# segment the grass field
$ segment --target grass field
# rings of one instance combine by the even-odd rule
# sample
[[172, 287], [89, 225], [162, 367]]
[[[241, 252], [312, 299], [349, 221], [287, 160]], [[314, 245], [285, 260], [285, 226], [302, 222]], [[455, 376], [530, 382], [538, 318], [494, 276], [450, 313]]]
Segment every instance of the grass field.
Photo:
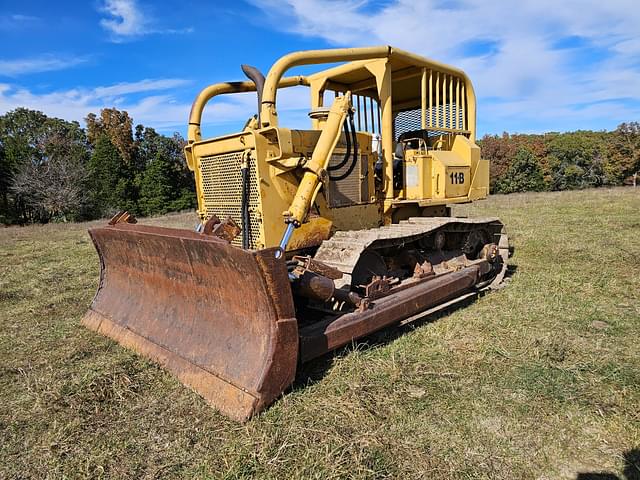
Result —
[[[640, 189], [622, 189], [496, 196], [487, 201], [456, 209], [456, 214], [500, 216], [506, 224], [516, 250], [510, 262], [514, 271], [508, 286], [463, 307], [400, 330], [385, 330], [367, 341], [306, 366], [293, 389], [262, 415], [243, 425], [225, 419], [167, 373], [116, 344], [81, 327], [79, 322], [94, 294], [98, 278], [98, 261], [84, 224], [53, 225], [0, 229], [0, 478], [371, 478], [640, 479]], [[158, 224], [193, 228], [194, 218], [184, 213], [146, 221]]]

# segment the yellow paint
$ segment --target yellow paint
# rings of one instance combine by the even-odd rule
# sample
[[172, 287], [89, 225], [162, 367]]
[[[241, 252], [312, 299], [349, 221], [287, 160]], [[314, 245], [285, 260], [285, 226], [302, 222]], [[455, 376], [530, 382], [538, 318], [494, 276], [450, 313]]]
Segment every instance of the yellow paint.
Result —
[[[320, 242], [329, 238], [331, 234], [333, 223], [325, 218], [318, 216], [308, 218], [307, 222], [302, 224], [299, 228], [295, 229], [288, 246], [289, 249], [294, 250], [305, 248], [316, 245]], [[282, 232], [284, 234], [284, 227]]]
[[[295, 52], [279, 59], [266, 75], [260, 114], [261, 125], [254, 119], [248, 121], [243, 131], [210, 139], [201, 139], [200, 123], [205, 105], [219, 95], [256, 90], [251, 81], [219, 83], [203, 89], [195, 99], [189, 118], [188, 143], [185, 149], [186, 160], [195, 177], [199, 214], [204, 221], [213, 213], [211, 206], [221, 204], [233, 216], [238, 216], [241, 188], [239, 173], [232, 168], [235, 162], [249, 154], [253, 171], [254, 186], [251, 209], [255, 221], [252, 225], [252, 248], [277, 247], [285, 228], [285, 219], [302, 225], [294, 232], [288, 249], [293, 250], [319, 243], [333, 231], [371, 228], [388, 223], [418, 211], [438, 211], [437, 207], [487, 198], [489, 187], [489, 163], [481, 159], [480, 150], [475, 143], [476, 109], [473, 85], [462, 70], [388, 46]], [[365, 102], [379, 104], [381, 143], [380, 155], [372, 147], [372, 129], [358, 132], [359, 155], [367, 156], [367, 175], [353, 185], [366, 185], [367, 197], [363, 203], [331, 208], [327, 203], [324, 190], [329, 186], [326, 170], [331, 155], [344, 155], [346, 148], [343, 126], [351, 103], [352, 92]], [[276, 95], [279, 89], [298, 85], [309, 86], [309, 109], [331, 108], [328, 115], [317, 114], [310, 120], [311, 128], [307, 130], [292, 130], [279, 126]], [[395, 115], [409, 110], [417, 112], [415, 129], [431, 132], [419, 146], [404, 144], [404, 159], [397, 168], [402, 168], [404, 183], [401, 189], [394, 189], [394, 156], [397, 140], [394, 124]], [[294, 66], [346, 62], [305, 76], [285, 77], [286, 72]], [[335, 91], [335, 99], [325, 107], [325, 91]], [[373, 121], [373, 109], [362, 117]], [[376, 161], [379, 178], [374, 180]], [[207, 165], [203, 172], [203, 158]]]
[[350, 107], [350, 93], [336, 98], [330, 110], [324, 127], [312, 154], [311, 159], [305, 166], [306, 170], [289, 209], [284, 215], [286, 222], [292, 222], [299, 227], [305, 219], [310, 207], [317, 186], [320, 180], [319, 176], [326, 170], [331, 156], [338, 141], [345, 118]]
[[404, 199], [411, 200], [419, 200], [433, 197], [432, 170], [432, 166], [433, 160], [431, 156], [417, 150], [407, 150], [405, 153], [404, 173], [405, 185], [405, 190]]

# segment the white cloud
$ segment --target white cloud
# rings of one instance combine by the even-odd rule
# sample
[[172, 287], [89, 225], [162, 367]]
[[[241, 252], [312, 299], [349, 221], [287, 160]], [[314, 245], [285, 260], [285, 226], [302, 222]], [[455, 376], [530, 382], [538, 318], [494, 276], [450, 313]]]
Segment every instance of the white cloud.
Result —
[[[617, 122], [640, 118], [640, 43], [638, 36], [640, 12], [634, 0], [610, 0], [603, 2], [540, 0], [522, 0], [516, 4], [505, 0], [462, 0], [451, 6], [436, 0], [395, 0], [376, 7], [364, 0], [253, 0], [273, 21], [273, 27], [309, 37], [317, 37], [337, 46], [356, 46], [388, 44], [461, 67], [472, 78], [479, 100], [479, 126], [486, 131], [521, 129], [524, 124], [534, 128], [562, 130], [564, 124], [581, 125], [585, 128], [605, 124], [612, 129]], [[485, 51], [470, 48], [484, 41], [491, 41], [492, 49]], [[608, 112], [602, 107], [585, 108], [585, 104], [603, 104], [612, 108], [614, 104], [621, 108]], [[561, 49], [563, 40], [568, 46]]]
[[42, 56], [27, 58], [7, 60], [0, 60], [0, 77], [14, 77], [25, 74], [35, 73], [67, 69], [89, 61], [90, 57], [86, 56], [71, 57], [48, 55], [42, 55]]
[[[185, 124], [190, 106], [179, 102], [170, 94], [158, 94], [153, 92], [162, 92], [178, 86], [184, 86], [189, 82], [181, 79], [148, 79], [135, 82], [131, 82], [93, 88], [76, 88], [39, 94], [17, 85], [0, 84], [0, 114], [21, 107], [43, 111], [46, 115], [82, 122], [88, 113], [93, 112], [97, 113], [103, 108], [117, 105], [117, 108], [128, 111], [136, 122], [158, 127]], [[149, 94], [139, 98], [144, 92]]]
[[183, 79], [173, 79], [147, 79], [135, 82], [126, 82], [104, 87], [98, 87], [93, 90], [94, 95], [98, 98], [108, 98], [123, 95], [148, 91], [166, 90], [185, 85], [190, 82]]
[[[180, 100], [179, 95], [190, 82], [183, 79], [148, 79], [92, 88], [76, 88], [39, 94], [23, 87], [7, 84], [0, 84], [0, 114], [21, 107], [42, 111], [49, 116], [82, 122], [89, 112], [97, 113], [104, 107], [115, 107], [127, 111], [136, 123], [140, 123], [164, 131], [186, 131], [191, 103]], [[208, 104], [203, 114], [203, 128], [205, 136], [219, 134], [223, 131], [231, 132], [238, 131], [249, 117], [256, 113], [257, 105], [256, 93], [249, 92], [218, 97]], [[289, 122], [305, 120], [308, 97], [308, 90], [302, 86], [283, 90], [279, 98], [283, 120]]]
[[134, 0], [106, 0], [103, 11], [113, 18], [101, 19], [100, 23], [102, 27], [110, 31], [118, 36], [130, 36], [141, 35], [147, 33], [147, 28], [148, 20], [145, 16], [139, 9]]
[[112, 34], [112, 40], [118, 42], [128, 39], [150, 34], [176, 34], [189, 33], [194, 32], [192, 28], [175, 29], [173, 28], [159, 29], [154, 27], [155, 21], [151, 13], [142, 9], [135, 0], [106, 0], [101, 9], [103, 13], [107, 14], [109, 18], [103, 18], [99, 21], [101, 26]]

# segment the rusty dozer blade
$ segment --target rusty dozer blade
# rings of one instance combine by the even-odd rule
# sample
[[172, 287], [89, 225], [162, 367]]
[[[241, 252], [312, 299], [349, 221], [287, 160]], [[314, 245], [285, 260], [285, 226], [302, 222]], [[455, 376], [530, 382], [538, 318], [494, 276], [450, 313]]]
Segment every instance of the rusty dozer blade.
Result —
[[[504, 277], [509, 245], [505, 234], [501, 235], [499, 244], [488, 244], [487, 253], [474, 260], [465, 260], [444, 272], [436, 272], [430, 264], [398, 284], [384, 277], [379, 281], [388, 287], [374, 291], [367, 287], [365, 297], [355, 292], [335, 289], [334, 280], [342, 274], [339, 270], [310, 257], [294, 257], [304, 274], [296, 278], [296, 270], [289, 272], [284, 256], [276, 257], [276, 248], [253, 251], [232, 246], [229, 241], [239, 230], [231, 220], [211, 222], [202, 232], [140, 225], [130, 216], [118, 214], [109, 225], [88, 230], [101, 260], [100, 285], [82, 324], [162, 365], [227, 416], [242, 421], [265, 409], [293, 383], [297, 366], [383, 328], [409, 321], [421, 312], [448, 305], [468, 297], [472, 292], [492, 287]], [[303, 301], [297, 319], [293, 295], [304, 298], [326, 301], [331, 298], [352, 306], [345, 312], [318, 310], [328, 314], [309, 322]], [[304, 275], [307, 270], [314, 274], [306, 284]]]
[[118, 223], [89, 230], [100, 258], [100, 283], [90, 308], [82, 320], [85, 326], [107, 336], [164, 366], [226, 415], [243, 421], [273, 402], [294, 379], [298, 353], [298, 334], [293, 302], [284, 259], [275, 259], [275, 249], [247, 251], [232, 246], [220, 238], [190, 231], [124, 223]]

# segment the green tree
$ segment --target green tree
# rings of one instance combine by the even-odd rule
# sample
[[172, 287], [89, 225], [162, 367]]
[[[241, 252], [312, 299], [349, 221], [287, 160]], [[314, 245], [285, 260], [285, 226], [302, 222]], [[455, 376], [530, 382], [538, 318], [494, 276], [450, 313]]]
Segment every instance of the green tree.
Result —
[[486, 135], [480, 140], [479, 144], [482, 150], [482, 157], [490, 161], [490, 183], [491, 191], [497, 191], [498, 183], [507, 173], [518, 151], [523, 148], [527, 149], [533, 154], [541, 168], [546, 182], [550, 182], [550, 172], [548, 166], [544, 160], [546, 155], [547, 148], [545, 135], [511, 134], [504, 132], [502, 136], [492, 135]]
[[185, 143], [184, 139], [176, 133], [171, 137], [158, 134], [153, 128], [137, 125], [135, 139], [139, 165], [145, 165], [145, 170], [140, 179], [140, 202], [141, 210], [147, 214], [156, 214], [171, 211], [188, 209], [195, 207], [195, 186], [192, 172], [188, 170], [184, 157], [183, 150]]
[[[83, 169], [86, 162], [88, 147], [84, 131], [77, 122], [68, 122], [61, 119], [48, 117], [41, 112], [23, 108], [19, 108], [0, 117], [0, 142], [3, 152], [0, 168], [0, 214], [5, 222], [48, 221], [47, 209], [36, 203], [36, 198], [42, 199], [41, 192], [28, 188], [28, 184], [34, 187], [35, 183], [28, 181], [28, 175], [49, 176], [49, 181], [55, 183], [46, 185], [52, 194], [56, 186], [54, 179], [59, 178], [66, 178], [76, 173], [73, 169]], [[51, 177], [54, 171], [67, 172], [61, 177]], [[55, 167], [48, 165], [52, 162], [56, 163]], [[65, 189], [59, 188], [59, 194]]]
[[171, 163], [166, 156], [158, 152], [155, 159], [148, 165], [143, 175], [140, 187], [140, 199], [139, 201], [141, 212], [146, 215], [160, 214], [168, 212], [170, 210], [169, 206], [175, 195], [172, 175], [173, 171]]
[[171, 161], [169, 157], [158, 151], [155, 159], [148, 165], [141, 180], [139, 205], [142, 213], [146, 215], [159, 214], [193, 208], [195, 204], [195, 192], [183, 185], [180, 176], [176, 173], [175, 163]]
[[610, 156], [605, 163], [604, 168], [609, 184], [620, 184], [629, 176], [640, 173], [640, 122], [631, 122], [629, 123], [623, 123], [617, 127], [615, 131], [610, 134]]
[[113, 213], [117, 210], [128, 210], [132, 212], [137, 212], [137, 206], [135, 200], [135, 187], [128, 166], [120, 155], [118, 150], [106, 134], [98, 138], [89, 164], [90, 180], [97, 215], [107, 215]]
[[604, 184], [603, 164], [607, 154], [606, 147], [606, 142], [602, 132], [576, 131], [554, 136], [549, 143], [547, 161], [551, 169], [552, 178], [551, 189], [560, 190], [600, 186]]
[[0, 140], [0, 224], [8, 223], [8, 213], [9, 208], [8, 191], [10, 183], [11, 174], [7, 158], [5, 154], [4, 146], [1, 138]]
[[171, 137], [158, 134], [154, 129], [137, 124], [134, 137], [132, 130], [132, 120], [126, 112], [111, 108], [103, 109], [98, 116], [91, 113], [87, 116], [87, 131], [83, 130], [78, 123], [48, 117], [42, 112], [21, 108], [0, 116], [0, 223], [47, 221], [54, 219], [78, 219], [107, 215], [119, 209], [140, 213], [138, 203], [139, 192], [144, 183], [145, 192], [144, 211], [150, 214], [195, 207], [195, 193], [193, 175], [187, 168], [183, 156], [184, 139], [176, 133]]
[[174, 173], [175, 196], [170, 207], [174, 211], [178, 211], [188, 209], [195, 208], [197, 204], [196, 199], [194, 174], [188, 169], [184, 155], [184, 147], [186, 143], [183, 137], [177, 133], [168, 139], [171, 146], [171, 150], [172, 165]]
[[0, 140], [2, 144], [3, 156], [0, 166], [0, 204], [2, 209], [0, 214], [7, 223], [28, 221], [29, 213], [22, 199], [12, 192], [11, 187], [16, 174], [29, 163], [39, 163], [42, 159], [42, 154], [38, 147], [42, 142], [45, 135], [45, 126], [47, 118], [42, 112], [35, 111], [24, 108], [18, 108], [0, 117]]
[[533, 153], [527, 147], [521, 147], [516, 154], [514, 159], [506, 172], [496, 183], [496, 190], [501, 193], [510, 193], [528, 191], [540, 191], [545, 189], [545, 184], [542, 171]]
[[481, 149], [483, 158], [489, 160], [490, 164], [490, 184], [492, 192], [496, 190], [496, 182], [505, 175], [514, 156], [517, 149], [515, 144], [508, 133], [504, 132], [502, 136], [494, 135], [486, 135], [478, 142]]

